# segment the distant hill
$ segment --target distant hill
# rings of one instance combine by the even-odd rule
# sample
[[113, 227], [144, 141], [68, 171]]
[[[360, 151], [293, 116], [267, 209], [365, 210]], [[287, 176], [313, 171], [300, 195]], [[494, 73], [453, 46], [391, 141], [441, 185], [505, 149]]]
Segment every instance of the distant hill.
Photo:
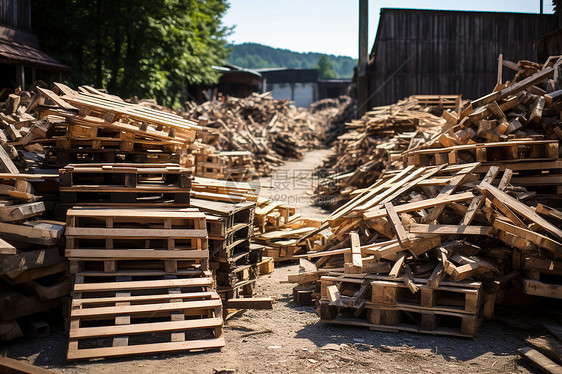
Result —
[[[319, 59], [324, 54], [311, 52], [307, 53], [300, 53], [284, 49], [275, 48], [255, 43], [244, 43], [232, 46], [232, 52], [227, 58], [228, 63], [243, 67], [252, 69], [281, 67], [310, 69], [315, 68]], [[333, 66], [338, 78], [351, 78], [354, 66], [356, 66], [357, 61], [351, 57], [343, 56], [328, 55], [333, 64]]]

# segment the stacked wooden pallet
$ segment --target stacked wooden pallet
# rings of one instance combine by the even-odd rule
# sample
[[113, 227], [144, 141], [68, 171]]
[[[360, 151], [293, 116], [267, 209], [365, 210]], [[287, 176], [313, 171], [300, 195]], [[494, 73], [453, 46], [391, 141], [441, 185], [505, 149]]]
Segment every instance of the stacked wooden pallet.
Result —
[[191, 179], [191, 171], [176, 164], [127, 164], [115, 163], [89, 164], [70, 164], [59, 170], [60, 180], [60, 196], [62, 205], [95, 205], [168, 206], [189, 206]]
[[247, 181], [251, 180], [256, 176], [253, 164], [252, 154], [248, 151], [216, 151], [207, 146], [200, 146], [194, 151], [195, 163], [195, 175], [208, 178], [229, 180], [236, 181]]
[[225, 342], [222, 333], [222, 304], [220, 298], [213, 288], [214, 283], [208, 265], [207, 231], [205, 215], [194, 208], [178, 209], [72, 208], [67, 213], [67, 244], [66, 255], [71, 262], [70, 272], [74, 274], [68, 356], [68, 360], [146, 353], [223, 347]]
[[251, 297], [254, 293], [255, 283], [259, 274], [259, 265], [262, 261], [263, 251], [262, 246], [252, 244], [255, 203], [251, 202], [230, 203], [196, 199], [192, 199], [191, 206], [199, 209], [206, 214], [209, 237], [210, 260], [211, 268], [215, 274], [217, 285], [217, 291], [225, 301], [242, 296]]
[[188, 147], [194, 141], [197, 131], [201, 129], [195, 122], [187, 120], [178, 115], [126, 102], [115, 96], [106, 94], [88, 86], [82, 86], [77, 92], [60, 83], [56, 83], [54, 91], [38, 88], [41, 95], [38, 99], [39, 108], [41, 108], [39, 126], [34, 126], [44, 131], [35, 131], [32, 136], [22, 137], [15, 145], [28, 145], [39, 144], [45, 155], [45, 160], [48, 166], [59, 167], [72, 163], [126, 162], [131, 163], [177, 163], [185, 167], [193, 167], [192, 159], [188, 154]]
[[522, 61], [513, 67], [518, 73], [514, 80], [505, 84], [498, 84], [492, 93], [474, 101], [461, 111], [447, 111], [442, 115], [447, 121], [447, 125], [429, 141], [410, 148], [403, 155], [403, 161], [410, 165], [426, 166], [446, 163], [453, 164], [477, 161], [486, 166], [496, 165], [503, 168], [508, 167], [514, 172], [512, 183], [536, 192], [538, 199], [551, 204], [560, 204], [559, 195], [562, 190], [561, 167], [559, 142], [562, 138], [562, 128], [560, 121], [560, 113], [562, 109], [559, 81], [559, 67], [562, 60], [550, 59], [543, 65]]

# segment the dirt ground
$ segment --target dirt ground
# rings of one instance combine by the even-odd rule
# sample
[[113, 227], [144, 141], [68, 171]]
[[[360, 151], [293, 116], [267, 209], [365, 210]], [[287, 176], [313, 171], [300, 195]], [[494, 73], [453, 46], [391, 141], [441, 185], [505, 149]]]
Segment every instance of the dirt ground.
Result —
[[[314, 307], [296, 305], [292, 300], [292, 285], [279, 282], [287, 279], [287, 275], [298, 272], [298, 264], [276, 265], [275, 272], [258, 280], [256, 297], [269, 296], [276, 300], [273, 310], [248, 310], [228, 320], [225, 326], [226, 345], [223, 349], [204, 352], [150, 355], [133, 358], [98, 360], [69, 363], [65, 361], [67, 338], [60, 327], [55, 326], [51, 335], [43, 338], [22, 338], [0, 345], [0, 353], [47, 368], [57, 373], [208, 373], [228, 369], [241, 373], [370, 373], [528, 373], [532, 368], [519, 366], [515, 354], [516, 350], [524, 345], [523, 340], [529, 333], [496, 321], [486, 321], [475, 339], [441, 337], [421, 334], [375, 332], [368, 329], [336, 326], [320, 323]], [[283, 186], [267, 192], [286, 195], [288, 202], [298, 206], [303, 215], [314, 215], [320, 217], [327, 213], [309, 205], [310, 189]], [[321, 160], [326, 151], [315, 151], [307, 154], [303, 161], [287, 163], [280, 171], [288, 172], [312, 170]], [[300, 185], [301, 173], [293, 173], [293, 177], [276, 177], [294, 186]]]

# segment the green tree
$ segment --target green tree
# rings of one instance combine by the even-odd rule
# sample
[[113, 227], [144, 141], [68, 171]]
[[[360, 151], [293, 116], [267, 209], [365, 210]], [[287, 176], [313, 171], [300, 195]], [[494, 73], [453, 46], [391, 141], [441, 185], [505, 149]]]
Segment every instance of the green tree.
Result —
[[226, 37], [231, 30], [221, 25], [221, 18], [229, 7], [225, 0], [33, 0], [33, 16], [35, 32], [39, 36], [44, 50], [73, 68], [70, 84], [93, 84], [99, 87], [105, 87], [111, 92], [126, 97], [134, 95], [153, 98], [166, 105], [177, 106], [186, 99], [186, 85], [209, 84], [216, 83], [220, 74], [211, 67], [223, 64], [227, 56]]
[[336, 78], [336, 74], [334, 70], [333, 65], [331, 61], [327, 55], [322, 55], [319, 59], [316, 66], [318, 73], [319, 78], [324, 79], [331, 79]]

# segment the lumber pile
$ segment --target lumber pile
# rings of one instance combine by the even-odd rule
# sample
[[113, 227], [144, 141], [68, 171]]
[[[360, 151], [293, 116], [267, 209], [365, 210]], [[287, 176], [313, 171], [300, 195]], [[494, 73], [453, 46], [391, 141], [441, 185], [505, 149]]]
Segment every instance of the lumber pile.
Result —
[[184, 115], [188, 118], [197, 118], [205, 127], [200, 135], [202, 143], [212, 146], [218, 151], [249, 151], [253, 156], [254, 166], [257, 176], [268, 175], [272, 170], [286, 159], [302, 157], [303, 152], [320, 146], [324, 138], [324, 133], [330, 117], [344, 110], [349, 103], [349, 98], [320, 102], [314, 107], [314, 111], [296, 107], [286, 100], [274, 100], [270, 92], [262, 94], [256, 94], [242, 99], [229, 97], [224, 100], [212, 100], [199, 105], [187, 103], [190, 108]]
[[353, 120], [345, 124], [345, 133], [339, 136], [333, 145], [333, 153], [329, 155], [317, 172], [320, 182], [316, 190], [316, 204], [333, 210], [350, 199], [350, 195], [355, 189], [367, 187], [380, 177], [382, 170], [403, 168], [401, 153], [430, 139], [433, 134], [439, 131], [446, 121], [430, 113], [431, 107], [421, 105], [418, 99], [410, 97], [395, 104], [374, 108], [358, 120]]
[[[350, 192], [351, 199], [333, 212], [318, 229], [301, 238], [320, 232], [329, 233], [324, 243], [317, 243], [301, 260], [301, 273], [290, 276], [288, 281], [298, 284], [294, 292], [296, 301], [319, 298], [319, 315], [324, 322], [355, 325], [386, 331], [409, 331], [470, 337], [475, 335], [483, 318], [492, 316], [495, 305], [512, 287], [530, 295], [560, 298], [561, 266], [557, 259], [562, 249], [562, 212], [556, 209], [558, 185], [560, 107], [557, 102], [561, 60], [550, 59], [543, 65], [523, 61], [515, 65], [518, 73], [513, 81], [497, 86], [494, 92], [454, 110], [447, 110], [420, 142], [413, 136], [399, 153], [388, 153], [382, 160], [386, 164], [373, 184]], [[369, 151], [375, 161], [381, 161], [374, 146]]]
[[283, 203], [266, 199], [259, 199], [256, 210], [254, 220], [255, 230], [255, 242], [265, 246], [265, 252], [267, 256], [278, 262], [296, 260], [298, 255], [303, 254], [312, 249], [312, 244], [314, 240], [321, 240], [321, 233], [301, 241], [300, 238], [304, 235], [320, 227], [321, 220], [302, 217], [297, 213], [295, 208]]
[[[483, 178], [477, 173], [480, 163], [444, 165], [423, 167], [409, 166], [400, 171], [385, 173], [376, 183], [357, 194], [355, 198], [334, 212], [318, 230], [332, 230], [325, 245], [318, 245], [305, 256], [316, 261], [306, 272], [292, 276], [289, 280], [310, 288], [313, 284], [319, 285], [319, 313], [323, 321], [363, 326], [384, 331], [400, 330], [471, 337], [475, 335], [483, 317], [490, 317], [498, 300], [521, 275], [521, 269], [546, 259], [553, 260], [560, 254], [562, 234], [557, 222], [539, 214], [537, 209], [519, 200], [530, 195], [510, 184], [512, 172], [508, 169], [501, 173], [499, 167], [491, 165]], [[533, 289], [543, 290], [537, 281]]]
[[[0, 195], [2, 195], [0, 207], [0, 340], [10, 340], [22, 335], [22, 327], [39, 335], [48, 334], [50, 329], [48, 324], [38, 319], [32, 320], [23, 318], [60, 307], [62, 300], [69, 292], [69, 278], [65, 275], [69, 265], [64, 261], [61, 245], [61, 240], [65, 230], [65, 223], [51, 220], [55, 206], [53, 199], [57, 196], [52, 190], [54, 175], [39, 175], [21, 174], [9, 158], [5, 158], [3, 163], [10, 166], [14, 172], [0, 174]], [[19, 326], [22, 322], [26, 326]]]
[[498, 84], [492, 93], [473, 101], [460, 112], [450, 111], [444, 112], [443, 116], [447, 121], [447, 125], [429, 141], [407, 150], [402, 156], [405, 163], [418, 166], [436, 165], [444, 163], [457, 164], [476, 161], [482, 163], [483, 167], [495, 165], [501, 168], [509, 167], [514, 173], [512, 180], [513, 185], [527, 188], [537, 193], [537, 199], [548, 204], [560, 204], [559, 195], [562, 191], [561, 166], [559, 148], [559, 143], [562, 138], [562, 129], [560, 115], [562, 108], [562, 96], [559, 84], [559, 69], [560, 61], [556, 58], [550, 58], [545, 64], [541, 65], [527, 61], [521, 61], [517, 64], [509, 65], [518, 72], [513, 80], [504, 84]]

